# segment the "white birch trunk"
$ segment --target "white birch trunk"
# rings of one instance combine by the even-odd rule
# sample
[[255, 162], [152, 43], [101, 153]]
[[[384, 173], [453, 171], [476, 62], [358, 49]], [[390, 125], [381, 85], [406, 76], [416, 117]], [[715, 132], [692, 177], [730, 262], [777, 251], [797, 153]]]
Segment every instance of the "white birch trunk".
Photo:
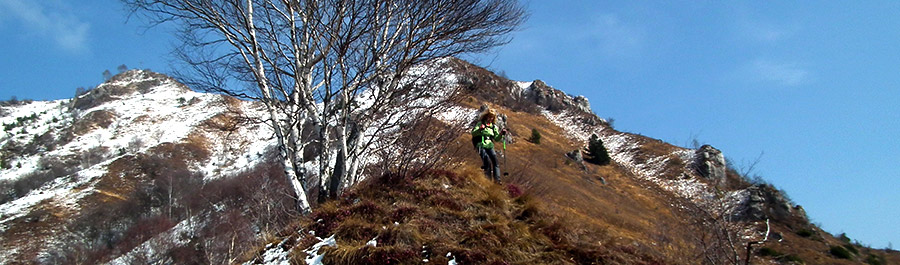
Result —
[[349, 143], [351, 147], [350, 150], [348, 159], [349, 163], [347, 173], [348, 186], [353, 185], [361, 181], [360, 176], [359, 168], [360, 162], [360, 158], [366, 154], [360, 153], [361, 149], [359, 145], [363, 137], [365, 137], [363, 128], [357, 128], [357, 136]]
[[[295, 158], [298, 150], [294, 150], [287, 144], [292, 142], [289, 135], [285, 135], [279, 122], [278, 116], [270, 102], [265, 102], [281, 149], [285, 173], [294, 189], [300, 211], [305, 213], [311, 210], [304, 186], [297, 173], [295, 166]], [[256, 34], [256, 29], [254, 25], [253, 12], [253, 0], [247, 0], [247, 5], [248, 27], [251, 38], [253, 50], [252, 54], [255, 61], [255, 66], [254, 70], [257, 77], [259, 87], [265, 99], [273, 101], [275, 100], [271, 89], [268, 84], [259, 44], [258, 45]], [[292, 126], [289, 119], [288, 126]]]

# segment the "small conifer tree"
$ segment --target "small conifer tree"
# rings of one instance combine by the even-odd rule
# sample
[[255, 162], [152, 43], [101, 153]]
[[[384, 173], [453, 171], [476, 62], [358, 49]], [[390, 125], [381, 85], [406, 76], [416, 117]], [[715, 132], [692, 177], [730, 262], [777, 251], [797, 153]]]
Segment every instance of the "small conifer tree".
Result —
[[605, 148], [601, 139], [594, 133], [589, 140], [588, 151], [590, 158], [588, 161], [599, 165], [606, 165], [610, 163], [611, 159], [606, 148]]
[[76, 87], [75, 96], [76, 98], [86, 93], [87, 91], [88, 90], [83, 87], [78, 87], [77, 89]]
[[529, 141], [536, 144], [540, 144], [541, 135], [539, 131], [538, 130], [533, 128], [532, 130], [531, 139], [530, 137]]

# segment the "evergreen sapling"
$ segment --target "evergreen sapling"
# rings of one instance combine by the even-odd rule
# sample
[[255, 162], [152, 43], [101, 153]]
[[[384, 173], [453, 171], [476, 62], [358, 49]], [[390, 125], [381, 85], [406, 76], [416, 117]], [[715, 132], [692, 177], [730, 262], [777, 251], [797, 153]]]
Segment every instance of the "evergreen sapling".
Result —
[[539, 131], [538, 130], [533, 128], [532, 130], [531, 137], [530, 139], [529, 137], [529, 141], [535, 144], [540, 144], [541, 135]]
[[594, 133], [589, 140], [588, 151], [590, 158], [588, 161], [599, 165], [606, 165], [610, 163], [611, 159], [606, 148], [605, 148], [601, 139]]

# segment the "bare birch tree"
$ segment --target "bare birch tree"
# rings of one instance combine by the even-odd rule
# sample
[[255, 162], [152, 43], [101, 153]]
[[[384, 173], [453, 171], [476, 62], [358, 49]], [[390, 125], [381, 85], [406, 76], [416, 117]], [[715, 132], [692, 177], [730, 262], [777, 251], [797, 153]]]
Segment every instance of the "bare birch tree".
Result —
[[[162, 0], [123, 0], [135, 14], [145, 15], [154, 23], [176, 22], [181, 27], [180, 37], [184, 44], [175, 51], [190, 67], [188, 84], [195, 88], [263, 102], [268, 112], [266, 119], [274, 130], [285, 169], [295, 190], [301, 210], [307, 211], [310, 207], [309, 193], [313, 187], [334, 197], [346, 183], [360, 179], [361, 164], [379, 136], [401, 130], [410, 111], [432, 112], [439, 97], [432, 86], [415, 79], [421, 74], [430, 72], [417, 67], [451, 56], [483, 52], [508, 42], [508, 35], [525, 20], [525, 12], [516, 0]], [[304, 157], [305, 150], [314, 150], [315, 158]], [[310, 138], [304, 137], [304, 128], [313, 133]]]

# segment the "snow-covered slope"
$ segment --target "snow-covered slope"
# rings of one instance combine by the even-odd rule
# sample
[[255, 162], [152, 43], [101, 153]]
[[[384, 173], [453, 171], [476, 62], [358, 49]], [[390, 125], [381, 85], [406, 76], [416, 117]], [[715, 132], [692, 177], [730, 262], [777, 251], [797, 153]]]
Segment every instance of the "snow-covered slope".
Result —
[[[218, 95], [193, 92], [168, 77], [145, 71], [133, 70], [119, 75], [79, 98], [46, 102], [36, 101], [21, 105], [3, 107], [4, 116], [0, 120], [8, 129], [0, 133], [0, 145], [5, 168], [0, 169], [0, 179], [6, 188], [29, 183], [30, 187], [18, 189], [16, 194], [7, 189], [0, 211], [0, 260], [15, 260], [8, 257], [20, 252], [24, 248], [35, 248], [34, 243], [53, 245], [53, 238], [66, 228], [64, 220], [49, 227], [45, 237], [26, 237], [28, 233], [21, 233], [22, 226], [31, 226], [43, 220], [28, 217], [38, 209], [54, 209], [52, 214], [67, 217], [78, 214], [86, 196], [98, 194], [118, 195], [96, 188], [96, 184], [107, 172], [111, 163], [122, 157], [146, 152], [164, 143], [181, 143], [190, 142], [204, 146], [209, 152], [209, 158], [189, 164], [189, 169], [207, 178], [226, 176], [253, 166], [273, 143], [267, 126], [236, 124], [242, 115], [252, 116], [261, 110], [258, 105]], [[31, 181], [37, 177], [45, 178], [38, 181]]]

